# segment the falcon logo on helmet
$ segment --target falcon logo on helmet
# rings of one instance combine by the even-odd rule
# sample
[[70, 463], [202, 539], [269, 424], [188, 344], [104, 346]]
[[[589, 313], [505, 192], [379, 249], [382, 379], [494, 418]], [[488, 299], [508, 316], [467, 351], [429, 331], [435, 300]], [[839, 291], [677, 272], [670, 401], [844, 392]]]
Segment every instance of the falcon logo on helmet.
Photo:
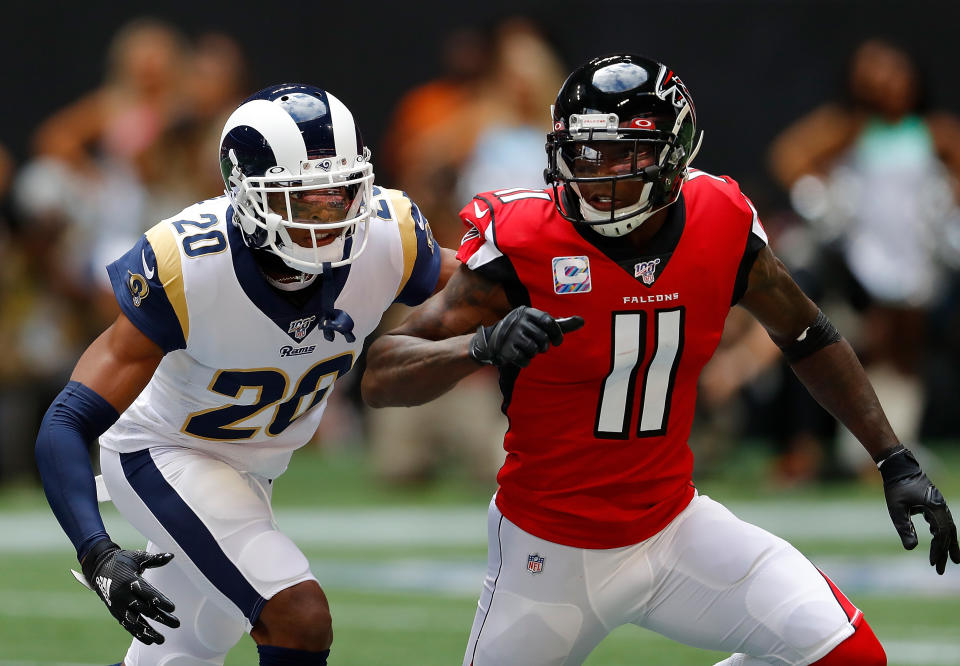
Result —
[[283, 84], [263, 89], [243, 102], [228, 119], [221, 137], [220, 154], [221, 171], [234, 212], [233, 223], [240, 227], [246, 245], [273, 253], [289, 267], [307, 274], [315, 274], [354, 262], [365, 248], [371, 211], [373, 172], [369, 149], [365, 147], [351, 112], [339, 99], [318, 87], [296, 84]]
[[544, 173], [547, 184], [553, 184], [555, 204], [561, 216], [572, 222], [586, 225], [604, 236], [622, 236], [634, 230], [651, 216], [677, 200], [690, 164], [700, 147], [702, 132], [697, 130], [693, 102], [684, 84], [673, 72], [659, 62], [638, 55], [620, 54], [594, 59], [575, 70], [564, 83], [552, 108], [554, 131], [547, 135], [548, 166]]

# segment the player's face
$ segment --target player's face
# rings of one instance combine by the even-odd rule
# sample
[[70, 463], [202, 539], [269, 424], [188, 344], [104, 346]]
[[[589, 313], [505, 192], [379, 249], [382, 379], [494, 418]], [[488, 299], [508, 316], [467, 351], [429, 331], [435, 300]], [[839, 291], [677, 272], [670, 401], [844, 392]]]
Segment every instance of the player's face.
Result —
[[[322, 230], [323, 225], [340, 222], [345, 219], [354, 199], [356, 187], [334, 187], [290, 192], [290, 216], [288, 217], [286, 199], [283, 192], [271, 192], [266, 195], [270, 209], [290, 221], [314, 226], [318, 246], [327, 245], [335, 240], [342, 232], [342, 228], [334, 228], [325, 234]], [[304, 247], [312, 247], [311, 230], [290, 228], [288, 232], [292, 241]]]
[[[574, 153], [567, 160], [574, 178], [586, 178], [620, 176], [626, 175], [655, 163], [655, 148], [652, 144], [605, 141], [579, 142], [569, 149]], [[622, 208], [635, 204], [640, 198], [646, 181], [641, 177], [617, 180], [615, 190], [611, 182], [579, 183], [578, 187], [584, 200], [591, 206], [599, 210], [608, 211], [614, 208]], [[636, 145], [636, 163], [634, 164], [634, 149]]]

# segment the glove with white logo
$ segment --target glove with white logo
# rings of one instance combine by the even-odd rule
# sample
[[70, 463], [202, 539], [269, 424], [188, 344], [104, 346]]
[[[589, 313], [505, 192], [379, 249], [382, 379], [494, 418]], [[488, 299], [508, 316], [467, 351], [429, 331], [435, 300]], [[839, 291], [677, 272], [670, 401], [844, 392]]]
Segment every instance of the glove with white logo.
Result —
[[561, 345], [565, 333], [579, 329], [584, 323], [583, 318], [578, 316], [555, 319], [547, 313], [532, 307], [519, 306], [494, 325], [478, 328], [471, 341], [469, 353], [473, 359], [482, 364], [489, 364], [501, 367], [512, 365], [525, 368], [536, 354], [546, 352], [550, 345]]
[[107, 606], [109, 611], [129, 633], [146, 645], [164, 643], [164, 637], [146, 622], [145, 617], [172, 628], [180, 627], [180, 621], [171, 614], [176, 606], [142, 577], [144, 570], [165, 565], [174, 557], [171, 553], [152, 553], [124, 550], [111, 541], [103, 540], [94, 546], [81, 563], [81, 567], [89, 585]]
[[913, 454], [903, 446], [899, 445], [877, 463], [884, 482], [884, 491], [890, 516], [900, 536], [905, 549], [911, 550], [917, 546], [918, 539], [910, 516], [922, 513], [930, 527], [932, 538], [929, 559], [931, 566], [935, 566], [939, 575], [944, 573], [948, 555], [954, 563], [960, 564], [960, 546], [958, 542], [957, 530], [948, 507], [941, 493], [923, 472]]

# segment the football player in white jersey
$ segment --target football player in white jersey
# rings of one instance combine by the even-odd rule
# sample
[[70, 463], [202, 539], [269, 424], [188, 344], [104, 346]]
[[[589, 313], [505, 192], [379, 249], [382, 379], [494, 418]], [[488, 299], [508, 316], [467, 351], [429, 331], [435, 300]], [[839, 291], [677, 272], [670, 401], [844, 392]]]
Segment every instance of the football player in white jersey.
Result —
[[[123, 662], [128, 666], [222, 664], [227, 652], [247, 630], [257, 644], [261, 664], [326, 664], [332, 638], [331, 609], [304, 555], [274, 522], [270, 502], [272, 481], [284, 471], [294, 450], [307, 442], [316, 429], [336, 379], [351, 369], [367, 337], [393, 302], [417, 305], [441, 287], [456, 264], [453, 254], [438, 247], [416, 205], [401, 192], [374, 187], [370, 155], [348, 108], [333, 95], [312, 85], [284, 84], [263, 89], [240, 105], [225, 124], [219, 149], [226, 195], [195, 204], [150, 229], [130, 251], [107, 268], [122, 314], [82, 355], [66, 387], [49, 408], [38, 435], [36, 454], [44, 488], [54, 513], [76, 549], [83, 579], [134, 638]], [[125, 550], [111, 541], [101, 520], [87, 446], [98, 437], [104, 487], [122, 514], [149, 540], [144, 551]]]

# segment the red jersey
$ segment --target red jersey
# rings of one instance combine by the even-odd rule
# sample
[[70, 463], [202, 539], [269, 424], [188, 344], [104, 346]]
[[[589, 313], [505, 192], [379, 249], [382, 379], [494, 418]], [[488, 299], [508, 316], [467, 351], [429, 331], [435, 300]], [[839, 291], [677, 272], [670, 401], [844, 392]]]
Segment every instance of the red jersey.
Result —
[[550, 541], [581, 548], [611, 548], [634, 544], [656, 534], [684, 508], [693, 496], [693, 457], [687, 442], [694, 414], [698, 376], [718, 344], [729, 309], [745, 288], [747, 272], [766, 238], [753, 207], [734, 181], [692, 169], [680, 197], [642, 257], [621, 238], [609, 238], [563, 219], [555, 208], [552, 190], [507, 189], [478, 195], [459, 213], [468, 229], [456, 256], [470, 268], [502, 283], [513, 306], [526, 304], [558, 317], [581, 315], [585, 321], [583, 328], [566, 336], [562, 345], [535, 357], [528, 367], [501, 370], [500, 382], [509, 428], [503, 441], [507, 456], [498, 476], [497, 506], [504, 515], [527, 532]]

